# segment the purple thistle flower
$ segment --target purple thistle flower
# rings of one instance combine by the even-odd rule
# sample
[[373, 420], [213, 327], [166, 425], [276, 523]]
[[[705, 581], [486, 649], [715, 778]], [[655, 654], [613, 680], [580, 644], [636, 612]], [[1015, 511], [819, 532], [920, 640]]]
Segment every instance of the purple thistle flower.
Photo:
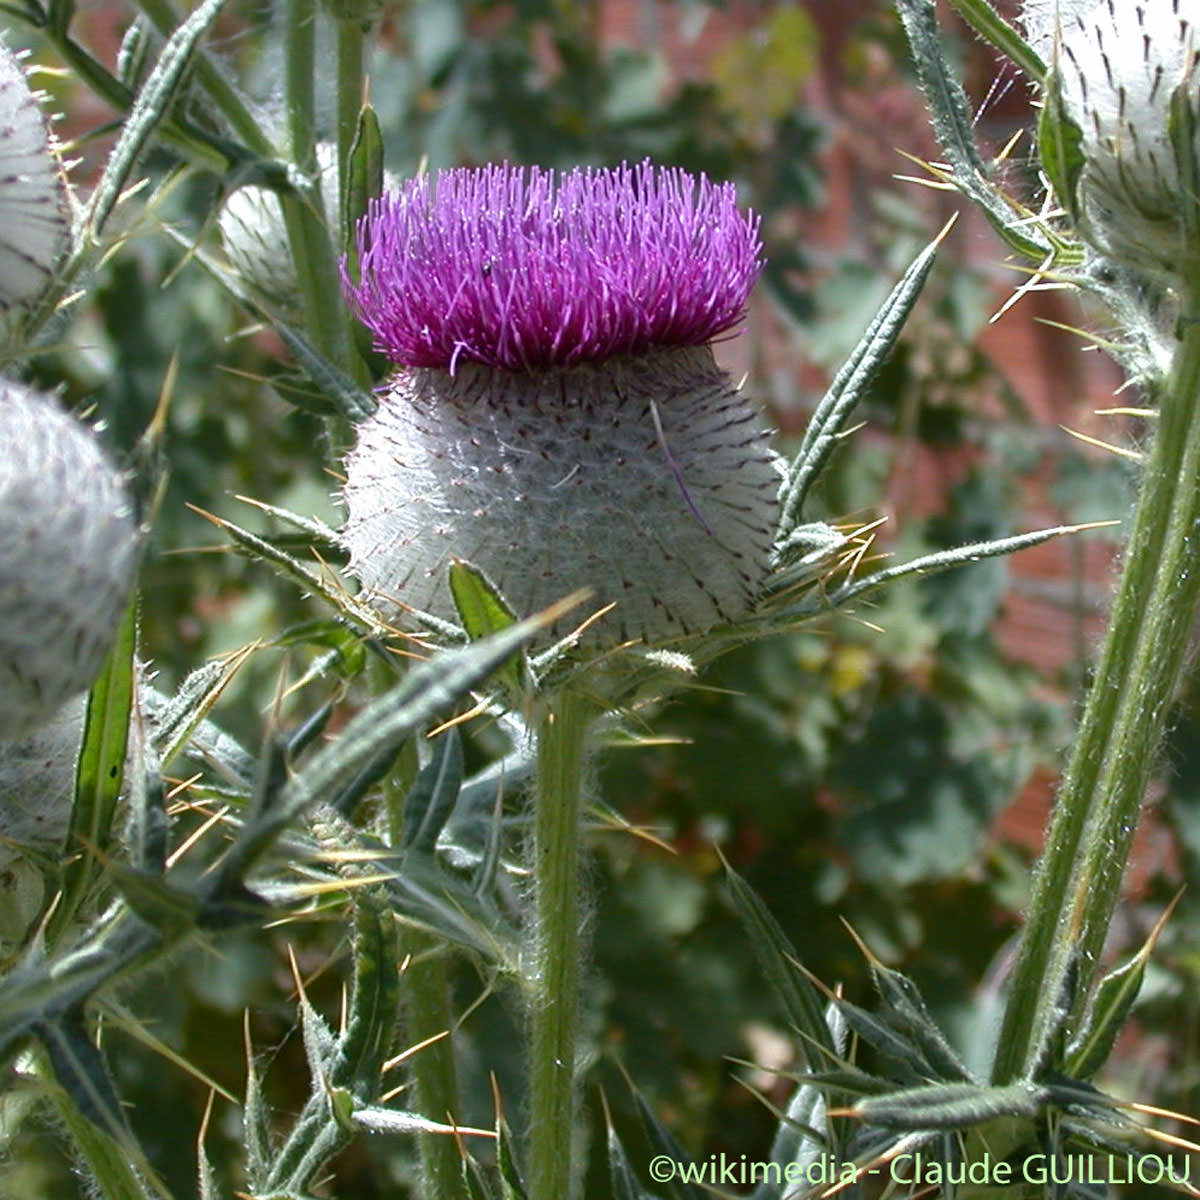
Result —
[[346, 461], [344, 541], [362, 587], [385, 612], [407, 607], [454, 619], [445, 572], [455, 558], [479, 567], [522, 616], [586, 585], [598, 606], [616, 602], [616, 610], [588, 634], [591, 645], [636, 640], [651, 644], [735, 622], [751, 609], [769, 570], [782, 474], [760, 416], [714, 361], [710, 341], [738, 323], [761, 263], [756, 221], [738, 212], [732, 187], [645, 163], [635, 168], [554, 172], [495, 166], [419, 179], [377, 201], [359, 227], [360, 283], [345, 282], [350, 302], [398, 367]]
[[609, 170], [582, 168], [565, 174], [503, 165], [441, 172], [433, 182], [425, 175], [374, 201], [358, 232], [360, 283], [345, 282], [350, 304], [375, 337], [377, 348], [399, 365], [452, 368], [463, 358], [510, 370], [570, 364], [662, 347], [703, 345], [738, 324], [762, 263], [757, 220], [739, 212], [733, 186], [646, 163]]

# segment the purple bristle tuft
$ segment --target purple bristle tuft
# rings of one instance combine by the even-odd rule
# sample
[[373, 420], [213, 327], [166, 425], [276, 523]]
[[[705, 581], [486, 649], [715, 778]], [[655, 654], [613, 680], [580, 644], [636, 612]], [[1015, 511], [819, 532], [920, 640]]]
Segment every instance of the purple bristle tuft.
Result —
[[739, 323], [762, 262], [757, 218], [738, 210], [733, 186], [646, 162], [612, 169], [579, 168], [566, 173], [500, 165], [440, 172], [433, 180], [424, 175], [373, 202], [358, 228], [358, 283], [343, 262], [346, 293], [353, 310], [374, 335], [376, 347], [396, 363], [412, 367], [452, 368], [463, 359], [509, 370], [581, 363], [660, 347], [701, 346]]

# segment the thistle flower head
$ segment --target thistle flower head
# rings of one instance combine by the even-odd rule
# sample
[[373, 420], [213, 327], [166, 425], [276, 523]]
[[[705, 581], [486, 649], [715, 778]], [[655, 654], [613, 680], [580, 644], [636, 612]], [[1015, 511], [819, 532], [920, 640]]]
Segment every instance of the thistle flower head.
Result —
[[757, 411], [717, 365], [708, 342], [738, 322], [760, 263], [756, 223], [739, 212], [731, 188], [645, 164], [611, 171], [579, 170], [564, 174], [499, 166], [420, 179], [376, 203], [359, 230], [361, 283], [346, 283], [349, 297], [381, 348], [400, 364], [347, 460], [345, 540], [356, 575], [381, 608], [410, 607], [453, 619], [445, 572], [456, 558], [480, 567], [519, 613], [527, 615], [584, 586], [592, 589], [597, 607], [615, 602], [616, 611], [588, 636], [593, 643], [640, 640], [650, 644], [735, 621], [749, 610], [768, 571], [781, 477]]
[[43, 724], [61, 705], [90, 686], [111, 643], [131, 585], [138, 555], [138, 536], [131, 505], [121, 481], [92, 433], [48, 399], [15, 383], [0, 380], [0, 563], [0, 740], [15, 739]]
[[739, 212], [733, 187], [645, 163], [608, 170], [581, 168], [565, 173], [500, 165], [421, 176], [374, 201], [358, 232], [359, 282], [346, 281], [348, 297], [357, 315], [374, 334], [377, 348], [397, 364], [451, 369], [464, 359], [510, 370], [585, 362], [662, 347], [703, 345], [740, 321], [761, 263], [757, 221]]
[[[1052, 84], [1057, 90], [1063, 113], [1079, 129], [1082, 161], [1074, 196], [1063, 198], [1077, 210], [1081, 236], [1102, 254], [1141, 273], [1174, 278], [1200, 261], [1200, 245], [1189, 245], [1183, 211], [1186, 202], [1184, 182], [1200, 174], [1200, 29], [1191, 0], [1060, 0], [1056, 10], [1043, 3], [1025, 15], [1033, 39], [1048, 47]], [[1181, 137], [1171, 109], [1180, 100], [1191, 112], [1192, 137]]]
[[41, 294], [56, 264], [65, 239], [64, 188], [60, 164], [54, 154], [38, 96], [32, 91], [20, 60], [0, 40], [0, 312], [32, 302]]

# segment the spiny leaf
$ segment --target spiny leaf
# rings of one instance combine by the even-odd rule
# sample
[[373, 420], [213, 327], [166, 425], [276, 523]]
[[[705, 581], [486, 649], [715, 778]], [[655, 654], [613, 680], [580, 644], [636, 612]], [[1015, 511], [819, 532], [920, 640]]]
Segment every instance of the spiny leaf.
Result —
[[726, 873], [731, 897], [740, 918], [747, 930], [756, 959], [783, 1002], [790, 1021], [803, 1036], [805, 1056], [812, 1068], [819, 1070], [838, 1058], [824, 1014], [824, 1007], [813, 986], [796, 967], [797, 955], [786, 935], [752, 888], [726, 863]]
[[395, 922], [374, 894], [359, 892], [355, 911], [354, 972], [346, 1031], [340, 1040], [337, 1065], [330, 1078], [334, 1086], [348, 1089], [358, 1101], [373, 1100], [379, 1091], [383, 1065], [393, 1040], [399, 1008], [399, 951]]
[[324, 1085], [335, 1065], [339, 1050], [339, 1042], [326, 1021], [312, 1006], [305, 993], [301, 992], [298, 1001], [303, 1042], [313, 1088], [316, 1090]]
[[75, 853], [64, 868], [61, 900], [50, 922], [50, 937], [70, 923], [101, 868], [110, 843], [113, 819], [122, 786], [131, 709], [136, 685], [134, 656], [137, 638], [137, 597], [129, 603], [115, 642], [90, 693], [82, 743], [77, 768], [75, 799], [66, 846]]
[[1162, 915], [1139, 952], [1128, 962], [1110, 972], [1099, 983], [1086, 1013], [1085, 1024], [1068, 1048], [1065, 1063], [1065, 1073], [1074, 1079], [1084, 1081], [1091, 1079], [1107, 1061], [1120, 1031], [1123, 1027], [1142, 986], [1145, 969], [1162, 930], [1177, 906], [1181, 896], [1177, 896]]
[[872, 976], [894, 1025], [910, 1036], [939, 1077], [947, 1081], [971, 1082], [971, 1077], [962, 1061], [931, 1017], [916, 985], [901, 973], [888, 968], [877, 960], [871, 963]]
[[1046, 75], [1046, 68], [1040, 57], [1008, 21], [1002, 17], [988, 0], [951, 0], [954, 6], [978, 34], [1007, 56], [1034, 83], [1040, 83]]
[[461, 738], [456, 727], [452, 727], [434, 741], [432, 757], [419, 774], [405, 801], [403, 819], [404, 847], [432, 855], [435, 851], [438, 837], [457, 801], [463, 778], [464, 765]]
[[110, 868], [115, 885], [131, 909], [149, 925], [174, 939], [196, 925], [201, 908], [201, 901], [195, 894], [177, 889], [168, 884], [160, 874], [134, 869], [115, 862]]
[[293, 582], [305, 593], [311, 592], [317, 594], [338, 612], [361, 628], [375, 630], [380, 626], [377, 617], [369, 610], [360, 605], [345, 591], [309, 569], [296, 558], [265, 539], [229, 521], [194, 507], [193, 510], [227, 533], [247, 556], [271, 566], [277, 573]]
[[655, 1154], [668, 1158], [681, 1167], [676, 1171], [669, 1185], [671, 1194], [678, 1200], [711, 1200], [706, 1189], [684, 1178], [683, 1166], [692, 1164], [692, 1158], [661, 1122], [653, 1110], [635, 1088], [633, 1096], [637, 1110]]
[[612, 1123], [608, 1120], [606, 1138], [609, 1185], [612, 1200], [646, 1200], [646, 1194], [642, 1189], [629, 1161], [619, 1137]]
[[132, 1143], [132, 1134], [125, 1119], [121, 1102], [100, 1052], [85, 1029], [82, 1016], [77, 1012], [65, 1013], [55, 1021], [38, 1026], [37, 1033], [45, 1046], [56, 1078], [83, 1115], [96, 1126], [118, 1141], [127, 1144]]
[[800, 520], [804, 503], [812, 487], [836, 446], [849, 417], [896, 343], [929, 275], [940, 240], [940, 236], [917, 256], [879, 309], [852, 354], [838, 372], [810, 421], [800, 448], [792, 462], [784, 489], [778, 541], [780, 545], [786, 545]]
[[243, 1107], [243, 1139], [246, 1151], [246, 1169], [251, 1185], [257, 1189], [267, 1178], [269, 1167], [275, 1156], [270, 1133], [270, 1114], [264, 1097], [251, 1043], [247, 1024], [245, 1052], [247, 1067], [247, 1077], [245, 1099]]
[[[831, 1148], [826, 1134], [827, 1120], [827, 1108], [823, 1089], [807, 1080], [796, 1089], [776, 1133], [770, 1152], [770, 1162], [778, 1165], [782, 1173], [791, 1168], [799, 1179], [805, 1179], [804, 1170]], [[780, 1188], [765, 1178], [753, 1194], [751, 1200], [782, 1200], [783, 1194]]]
[[367, 763], [391, 746], [397, 746], [440, 712], [451, 706], [484, 680], [519, 647], [572, 606], [570, 600], [466, 648], [445, 652], [410, 669], [396, 687], [351, 719], [340, 737], [313, 757], [288, 783], [278, 803], [259, 819], [246, 822], [237, 843], [231, 849], [223, 864], [226, 871], [240, 874], [268, 848], [290, 822], [318, 799], [331, 797]]
[[461, 878], [446, 871], [430, 856], [411, 851], [405, 855], [402, 866], [385, 885], [393, 907], [397, 912], [451, 942], [479, 953], [489, 960], [509, 966], [516, 960], [520, 939], [517, 931], [487, 898], [478, 894]]
[[150, 737], [164, 767], [169, 767], [175, 757], [184, 751], [197, 734], [196, 753], [204, 757], [214, 757], [236, 778], [247, 784], [252, 779], [254, 767], [254, 758], [214, 726], [205, 724], [207, 717], [234, 676], [249, 656], [248, 648], [199, 667], [185, 678], [170, 698], [165, 698], [151, 688], [143, 688], [139, 695], [150, 716]]
[[360, 110], [354, 137], [351, 145], [342, 201], [342, 213], [343, 227], [340, 233], [343, 249], [350, 259], [348, 266], [352, 278], [356, 278], [354, 267], [355, 252], [354, 233], [361, 218], [366, 215], [370, 201], [381, 195], [384, 188], [384, 145], [377, 116], [370, 104], [364, 104]]
[[[464, 628], [471, 640], [477, 640], [509, 627], [515, 622], [516, 616], [495, 588], [480, 570], [469, 563], [457, 561], [449, 567], [448, 580], [454, 602]], [[521, 668], [519, 655], [515, 655], [496, 672], [511, 694], [519, 694], [521, 687]]]
[[496, 1128], [497, 1136], [497, 1158], [502, 1197], [506, 1200], [528, 1200], [528, 1195], [517, 1163], [512, 1133], [502, 1115], [497, 1118]]
[[910, 1073], [914, 1079], [929, 1078], [935, 1073], [921, 1051], [907, 1037], [893, 1029], [889, 1023], [849, 1001], [838, 999], [838, 1009], [847, 1025], [877, 1051]]
[[224, 5], [225, 0], [204, 0], [169, 37], [122, 127], [122, 133], [111, 154], [102, 177], [93, 192], [88, 214], [88, 223], [94, 237], [100, 234], [141, 154], [159, 126], [167, 120], [178, 89], [197, 45]]
[[1038, 121], [1038, 149], [1043, 169], [1053, 188], [1056, 197], [1074, 221], [1079, 217], [1078, 186], [1085, 162], [1082, 146], [1082, 131], [1066, 112], [1062, 104], [1058, 76], [1053, 72], [1046, 81], [1043, 106]]
[[854, 1107], [855, 1114], [872, 1124], [899, 1130], [912, 1131], [939, 1129], [953, 1130], [1001, 1117], [1034, 1118], [1047, 1098], [1046, 1089], [1030, 1083], [1021, 1082], [1007, 1085], [991, 1086], [961, 1083], [939, 1084], [906, 1089], [861, 1101]]
[[911, 47], [921, 88], [929, 106], [936, 136], [951, 167], [955, 186], [981, 209], [993, 227], [1009, 246], [1028, 259], [1041, 263], [1053, 252], [1049, 240], [1040, 241], [1029, 234], [1026, 218], [994, 186], [974, 141], [974, 122], [968, 100], [941, 45], [933, 0], [895, 0]]

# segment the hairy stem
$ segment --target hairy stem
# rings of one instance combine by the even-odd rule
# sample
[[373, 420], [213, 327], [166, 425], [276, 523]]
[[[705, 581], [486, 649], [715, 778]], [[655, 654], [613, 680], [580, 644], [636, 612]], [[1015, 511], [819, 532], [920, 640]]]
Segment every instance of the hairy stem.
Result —
[[[402, 935], [402, 950], [412, 958], [402, 977], [406, 1000], [406, 1024], [408, 1041], [415, 1045], [453, 1030], [453, 1021], [446, 956], [438, 953], [439, 942], [423, 933], [412, 929]], [[450, 1037], [440, 1037], [413, 1056], [411, 1066], [416, 1094], [415, 1110], [427, 1119], [451, 1125], [459, 1117], [458, 1090], [453, 1047]], [[424, 1200], [456, 1200], [462, 1193], [462, 1156], [456, 1139], [442, 1134], [422, 1133], [417, 1136]]]
[[1031, 908], [1015, 968], [992, 1074], [1000, 1084], [1034, 1073], [1065, 1017], [1068, 1038], [1078, 1025], [1119, 896], [1124, 867], [1173, 696], [1183, 668], [1200, 599], [1200, 426], [1195, 414], [1200, 390], [1200, 304], [1194, 294], [1180, 323], [1181, 337], [1170, 373], [1157, 390], [1161, 411], [1158, 433], [1148, 459], [1106, 637], [1053, 815], [1046, 849], [1036, 874]]
[[346, 371], [350, 363], [348, 324], [341, 296], [337, 266], [323, 208], [316, 148], [316, 0], [288, 0], [284, 32], [285, 60], [285, 92], [288, 134], [292, 159], [313, 182], [304, 197], [281, 197], [288, 236], [303, 299], [307, 328], [321, 350], [338, 367]]
[[531, 988], [530, 1073], [530, 1143], [531, 1197], [567, 1200], [575, 1193], [572, 1165], [575, 1128], [576, 1094], [575, 1082], [576, 1032], [581, 947], [580, 860], [581, 789], [586, 755], [585, 745], [591, 713], [584, 698], [566, 689], [545, 703], [537, 728], [537, 758], [538, 774], [532, 871], [535, 883], [534, 936], [534, 971]]

